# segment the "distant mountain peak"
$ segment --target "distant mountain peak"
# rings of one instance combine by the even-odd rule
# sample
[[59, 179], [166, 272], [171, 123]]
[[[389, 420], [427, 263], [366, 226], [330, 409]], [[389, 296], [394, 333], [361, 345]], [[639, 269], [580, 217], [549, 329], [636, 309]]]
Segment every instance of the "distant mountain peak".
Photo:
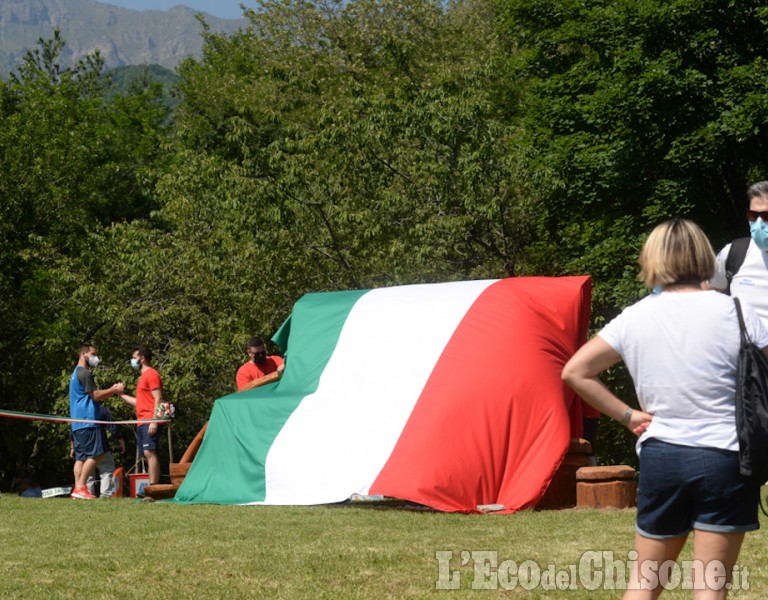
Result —
[[[0, 78], [5, 79], [10, 72], [18, 66], [26, 50], [35, 47], [38, 39], [51, 37], [53, 29], [58, 27], [67, 43], [63, 60], [73, 62], [82, 56], [99, 49], [107, 68], [133, 64], [159, 64], [171, 70], [187, 56], [199, 56], [202, 46], [202, 27], [195, 16], [200, 12], [179, 3], [167, 11], [153, 10], [135, 10], [119, 7], [95, 0], [0, 0]], [[213, 32], [232, 33], [246, 24], [244, 19], [223, 19], [204, 13], [206, 21]]]

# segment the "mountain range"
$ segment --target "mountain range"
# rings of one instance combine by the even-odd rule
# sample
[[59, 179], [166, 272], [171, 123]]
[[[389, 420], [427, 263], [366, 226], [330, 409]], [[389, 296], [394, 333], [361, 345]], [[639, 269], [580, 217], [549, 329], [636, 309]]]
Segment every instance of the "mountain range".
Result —
[[[175, 6], [168, 11], [127, 9], [94, 0], [0, 0], [0, 78], [6, 79], [8, 74], [20, 64], [26, 50], [34, 48], [40, 38], [46, 39], [52, 36], [54, 28], [58, 28], [66, 42], [62, 66], [72, 64], [80, 57], [98, 49], [105, 61], [105, 68], [109, 69], [126, 65], [158, 64], [171, 70], [186, 56], [199, 56], [203, 43], [201, 35], [203, 27], [196, 17], [200, 12], [182, 5]], [[248, 24], [246, 19], [223, 19], [203, 13], [205, 21], [213, 32], [232, 33]]]

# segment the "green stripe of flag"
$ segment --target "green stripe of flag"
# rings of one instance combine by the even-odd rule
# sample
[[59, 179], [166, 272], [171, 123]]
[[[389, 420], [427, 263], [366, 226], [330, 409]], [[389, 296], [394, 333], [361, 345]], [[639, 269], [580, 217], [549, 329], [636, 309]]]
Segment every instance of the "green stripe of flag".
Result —
[[[252, 502], [264, 501], [266, 493], [265, 470], [266, 457], [276, 437], [303, 398], [318, 389], [320, 377], [333, 353], [345, 322], [353, 306], [368, 290], [349, 291], [306, 295], [297, 302], [293, 312], [302, 315], [299, 323], [292, 316], [275, 337], [285, 350], [286, 370], [280, 381], [275, 384], [227, 396], [218, 400], [215, 404], [203, 443], [183, 484], [174, 498], [179, 502], [194, 502], [197, 497], [204, 497], [207, 502], [224, 503], [242, 503], [246, 497]], [[238, 463], [222, 461], [220, 457], [240, 457]], [[214, 427], [213, 422], [221, 418], [228, 424], [224, 427]], [[285, 344], [289, 335], [290, 345]]]

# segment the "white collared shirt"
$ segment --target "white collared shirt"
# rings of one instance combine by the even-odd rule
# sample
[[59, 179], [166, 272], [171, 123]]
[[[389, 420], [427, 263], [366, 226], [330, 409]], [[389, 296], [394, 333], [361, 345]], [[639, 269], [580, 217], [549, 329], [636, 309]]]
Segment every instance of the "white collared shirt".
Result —
[[[768, 253], [761, 250], [751, 239], [750, 241], [744, 262], [733, 278], [731, 285], [731, 295], [739, 298], [744, 303], [748, 304], [754, 308], [764, 325], [768, 328]], [[725, 263], [732, 244], [728, 244], [717, 255], [715, 276], [710, 282], [711, 287], [724, 290], [727, 286], [727, 280], [725, 276]]]

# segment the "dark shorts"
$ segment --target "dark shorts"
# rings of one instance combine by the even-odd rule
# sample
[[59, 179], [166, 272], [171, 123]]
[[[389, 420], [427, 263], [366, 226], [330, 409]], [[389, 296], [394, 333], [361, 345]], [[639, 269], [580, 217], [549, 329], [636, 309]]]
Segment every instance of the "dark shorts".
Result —
[[104, 453], [108, 449], [105, 445], [101, 427], [90, 427], [73, 431], [72, 436], [76, 461], [84, 461], [91, 458], [95, 458]]
[[156, 433], [153, 437], [149, 435], [148, 431], [150, 424], [141, 424], [137, 426], [137, 446], [140, 452], [142, 453], [147, 450], [156, 451], [158, 448], [162, 427], [158, 424]]
[[752, 531], [759, 528], [757, 509], [759, 498], [759, 487], [748, 484], [738, 473], [738, 452], [718, 449], [683, 446], [650, 439], [643, 444], [640, 454], [640, 471], [636, 527], [639, 534], [649, 538], [662, 539], [685, 536], [693, 529], [712, 532], [729, 533]]

